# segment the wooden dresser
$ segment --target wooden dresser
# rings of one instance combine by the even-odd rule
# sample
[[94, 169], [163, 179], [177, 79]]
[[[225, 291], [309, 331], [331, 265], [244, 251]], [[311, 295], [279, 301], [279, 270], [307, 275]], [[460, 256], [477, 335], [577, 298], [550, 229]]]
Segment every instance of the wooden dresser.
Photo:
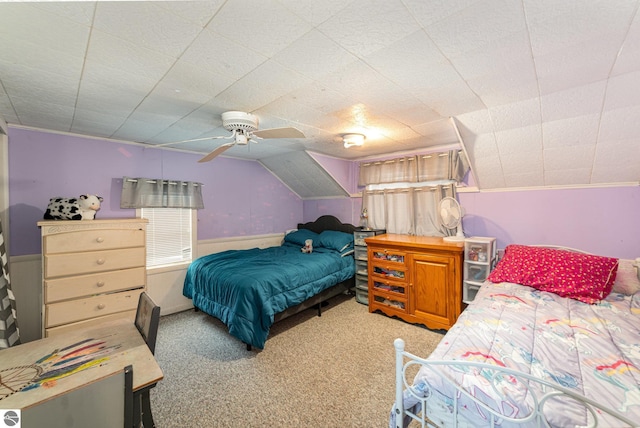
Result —
[[42, 318], [43, 338], [81, 327], [92, 325], [119, 318], [130, 318], [133, 323], [140, 293], [146, 290], [146, 218], [67, 221], [38, 221], [42, 237], [43, 307]]
[[385, 234], [365, 239], [368, 251], [369, 305], [369, 312], [380, 311], [389, 316], [396, 316], [410, 323], [422, 324], [432, 329], [448, 329], [455, 323], [463, 308], [462, 297], [462, 274], [464, 242], [445, 242], [442, 238], [391, 234]]

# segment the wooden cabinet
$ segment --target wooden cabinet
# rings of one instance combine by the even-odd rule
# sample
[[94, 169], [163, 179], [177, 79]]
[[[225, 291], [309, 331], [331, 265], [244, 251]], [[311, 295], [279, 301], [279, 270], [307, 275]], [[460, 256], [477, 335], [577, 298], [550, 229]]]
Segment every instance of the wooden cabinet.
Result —
[[463, 242], [446, 242], [437, 237], [427, 237], [391, 234], [365, 238], [368, 248], [369, 296], [369, 312], [379, 311], [389, 316], [396, 316], [408, 322], [422, 324], [432, 329], [447, 329], [455, 323], [462, 310], [462, 266], [464, 247]]
[[65, 221], [38, 221], [42, 237], [42, 257], [43, 289], [42, 293], [43, 321], [42, 329], [44, 337], [118, 318], [130, 318], [133, 322], [140, 292], [146, 290], [146, 219], [126, 219]]

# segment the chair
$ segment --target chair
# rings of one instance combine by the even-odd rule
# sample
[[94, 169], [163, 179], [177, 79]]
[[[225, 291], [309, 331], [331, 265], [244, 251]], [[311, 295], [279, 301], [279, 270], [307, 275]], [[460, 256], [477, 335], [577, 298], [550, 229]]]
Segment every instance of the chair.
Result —
[[[135, 324], [144, 339], [152, 354], [154, 354], [160, 315], [160, 308], [149, 296], [146, 292], [140, 294], [135, 320]], [[152, 416], [150, 400], [150, 389], [157, 385], [153, 384], [135, 392], [134, 403], [134, 408], [135, 426], [138, 427], [142, 418], [142, 423], [145, 428], [154, 428], [155, 424]]]
[[96, 428], [134, 428], [134, 410], [133, 371], [132, 366], [128, 366], [121, 370], [110, 375], [49, 399], [33, 406], [21, 409], [21, 427], [77, 428], [91, 427]]

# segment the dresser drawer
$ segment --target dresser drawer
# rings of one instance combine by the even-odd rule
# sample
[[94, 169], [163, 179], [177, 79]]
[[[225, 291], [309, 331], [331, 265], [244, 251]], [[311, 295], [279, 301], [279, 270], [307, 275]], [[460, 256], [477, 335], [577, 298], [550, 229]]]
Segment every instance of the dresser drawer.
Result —
[[80, 253], [71, 253], [44, 255], [44, 275], [46, 279], [64, 276], [102, 272], [114, 270], [145, 266], [146, 262], [146, 252], [144, 247], [138, 248], [128, 248], [117, 250], [111, 250]]
[[127, 269], [93, 274], [68, 277], [44, 281], [44, 288], [45, 292], [44, 299], [45, 303], [60, 301], [99, 294], [144, 287], [146, 283], [146, 267], [139, 267], [137, 268]]
[[43, 252], [47, 254], [93, 251], [133, 247], [141, 247], [145, 246], [145, 231], [140, 229], [98, 229], [94, 230], [88, 230], [74, 231], [44, 236], [43, 241]]
[[108, 294], [73, 300], [49, 304], [45, 306], [45, 327], [47, 328], [93, 318], [136, 309], [138, 304], [139, 294], [145, 290], [141, 288], [140, 289], [124, 292]]
[[93, 318], [69, 324], [62, 325], [57, 327], [49, 328], [45, 329], [45, 337], [59, 336], [76, 330], [99, 326], [107, 322], [121, 319], [125, 319], [134, 324], [135, 320], [136, 310], [130, 310], [96, 318]]

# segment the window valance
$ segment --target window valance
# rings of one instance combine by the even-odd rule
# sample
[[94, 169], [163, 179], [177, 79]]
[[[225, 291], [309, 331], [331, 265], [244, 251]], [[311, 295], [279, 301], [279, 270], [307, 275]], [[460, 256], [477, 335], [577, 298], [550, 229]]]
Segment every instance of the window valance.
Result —
[[180, 208], [203, 209], [202, 187], [201, 183], [185, 181], [142, 178], [123, 177], [120, 208]]
[[360, 164], [359, 186], [365, 186], [371, 184], [406, 182], [421, 182], [445, 180], [450, 180], [456, 182], [461, 182], [469, 169], [469, 164], [461, 150], [450, 150], [443, 152], [437, 152], [423, 155], [399, 158], [382, 161], [366, 162]]

